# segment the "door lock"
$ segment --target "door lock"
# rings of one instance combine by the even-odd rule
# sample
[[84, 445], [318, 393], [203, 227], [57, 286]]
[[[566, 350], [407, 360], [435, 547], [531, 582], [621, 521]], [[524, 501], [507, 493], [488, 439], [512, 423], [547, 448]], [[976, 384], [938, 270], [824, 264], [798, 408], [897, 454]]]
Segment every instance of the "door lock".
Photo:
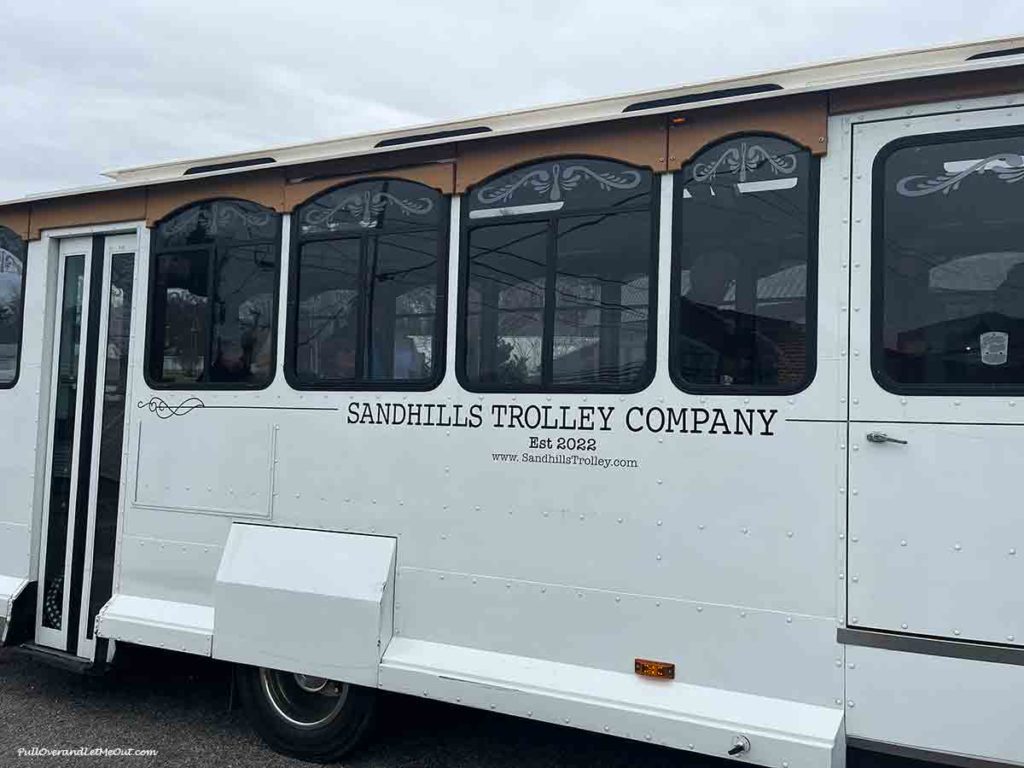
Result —
[[888, 436], [888, 435], [882, 432], [867, 432], [866, 438], [869, 442], [878, 444], [887, 443], [893, 443], [906, 445], [908, 441]]

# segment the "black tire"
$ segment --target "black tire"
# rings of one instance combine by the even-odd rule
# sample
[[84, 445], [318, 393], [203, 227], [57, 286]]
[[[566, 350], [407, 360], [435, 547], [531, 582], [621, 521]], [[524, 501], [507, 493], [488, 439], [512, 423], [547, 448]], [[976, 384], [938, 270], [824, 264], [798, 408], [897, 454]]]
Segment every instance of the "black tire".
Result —
[[311, 689], [319, 685], [318, 679], [238, 664], [235, 669], [236, 688], [248, 719], [259, 736], [276, 752], [308, 762], [327, 763], [336, 762], [358, 745], [370, 728], [377, 696], [376, 690], [348, 684], [323, 681], [328, 687], [316, 692], [324, 702], [312, 697]]

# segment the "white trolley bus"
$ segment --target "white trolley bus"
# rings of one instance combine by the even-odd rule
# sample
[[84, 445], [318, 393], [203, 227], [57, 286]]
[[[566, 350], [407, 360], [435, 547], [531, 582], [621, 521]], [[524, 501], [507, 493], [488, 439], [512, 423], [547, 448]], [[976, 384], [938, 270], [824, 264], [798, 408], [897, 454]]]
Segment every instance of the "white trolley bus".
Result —
[[126, 642], [235, 662], [238, 691], [255, 727], [274, 749], [311, 760], [338, 759], [363, 734], [378, 690], [406, 693], [777, 768], [842, 767], [850, 746], [956, 761], [1024, 762], [1024, 528], [1015, 479], [1024, 464], [1024, 38], [886, 56], [354, 138], [112, 172], [113, 184], [11, 201], [0, 206], [0, 624], [3, 641], [56, 664], [103, 667]]

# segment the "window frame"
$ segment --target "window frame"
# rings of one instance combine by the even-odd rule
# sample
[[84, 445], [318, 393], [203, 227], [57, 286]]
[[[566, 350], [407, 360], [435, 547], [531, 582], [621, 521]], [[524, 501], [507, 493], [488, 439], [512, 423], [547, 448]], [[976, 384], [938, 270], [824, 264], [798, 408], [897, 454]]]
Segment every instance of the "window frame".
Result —
[[[285, 335], [284, 376], [291, 389], [301, 391], [429, 392], [439, 387], [445, 377], [447, 356], [451, 196], [438, 189], [416, 181], [398, 176], [375, 176], [346, 181], [318, 192], [294, 207], [291, 215]], [[315, 242], [334, 242], [344, 240], [358, 240], [360, 256], [360, 282], [364, 280], [363, 263], [367, 241], [381, 236], [414, 234], [434, 230], [437, 234], [437, 286], [433, 348], [434, 359], [430, 378], [417, 380], [374, 380], [363, 378], [314, 382], [303, 381], [297, 374], [298, 297], [300, 252], [303, 245]], [[375, 230], [301, 237], [298, 212], [303, 206], [345, 187], [379, 181], [396, 181], [417, 185], [438, 195], [440, 203], [437, 226], [411, 228], [387, 232]], [[359, 294], [356, 299], [358, 308], [357, 329], [364, 330], [367, 324], [365, 295]], [[357, 360], [363, 360], [363, 350], [357, 354]], [[359, 338], [360, 346], [366, 340]]]
[[22, 258], [21, 291], [19, 298], [19, 311], [17, 319], [17, 351], [13, 378], [8, 382], [0, 382], [0, 390], [6, 390], [13, 389], [18, 383], [20, 379], [21, 369], [20, 365], [23, 351], [24, 337], [26, 294], [27, 285], [29, 241], [10, 228], [0, 224], [0, 228], [5, 229], [22, 243]]
[[885, 163], [892, 154], [908, 147], [920, 147], [951, 143], [960, 140], [985, 140], [1017, 137], [1024, 141], [1024, 123], [987, 128], [965, 129], [903, 136], [887, 143], [878, 150], [872, 162], [871, 183], [870, 325], [869, 334], [871, 375], [882, 390], [891, 394], [911, 396], [979, 397], [1000, 397], [1024, 394], [1024, 380], [1016, 384], [908, 384], [891, 379], [886, 373], [884, 366], [884, 351], [882, 342], [884, 331], [884, 243]]
[[[226, 197], [217, 197], [192, 201], [171, 211], [151, 228], [148, 262], [148, 285], [146, 291], [146, 305], [145, 344], [143, 366], [144, 380], [150, 389], [164, 391], [257, 391], [268, 389], [273, 383], [277, 374], [277, 351], [283, 226], [281, 213], [254, 201], [242, 198]], [[194, 206], [220, 201], [241, 202], [259, 206], [274, 215], [276, 223], [276, 232], [273, 241], [261, 240], [252, 241], [252, 245], [269, 244], [275, 256], [275, 266], [273, 278], [272, 313], [270, 324], [270, 374], [265, 381], [257, 383], [195, 381], [185, 386], [181, 384], [156, 381], [151, 377], [151, 364], [153, 351], [154, 315], [152, 310], [157, 296], [157, 260], [162, 255], [204, 250], [212, 253], [210, 268], [219, 256], [217, 245], [186, 245], [160, 250], [153, 247], [156, 229], [165, 222]], [[214, 303], [212, 294], [209, 298], [211, 317]], [[214, 323], [208, 329], [212, 340]], [[212, 270], [207, 284], [212, 286]], [[205, 366], [208, 372], [209, 363], [207, 359]]]
[[[631, 212], [649, 212], [651, 219], [650, 233], [648, 318], [645, 365], [635, 384], [623, 387], [600, 383], [584, 385], [531, 384], [515, 386], [503, 383], [490, 384], [474, 382], [469, 379], [467, 369], [469, 350], [468, 340], [469, 236], [472, 229], [501, 226], [502, 221], [489, 218], [471, 224], [468, 205], [462, 204], [460, 212], [459, 262], [457, 309], [456, 357], [455, 364], [457, 381], [466, 392], [489, 394], [634, 394], [644, 391], [653, 383], [657, 369], [658, 331], [658, 271], [660, 263], [659, 242], [661, 219], [661, 205], [662, 175], [647, 167], [635, 165], [612, 157], [584, 154], [540, 156], [505, 168], [481, 180], [466, 191], [464, 201], [476, 189], [494, 179], [536, 164], [569, 160], [598, 160], [617, 164], [651, 174], [650, 205], [615, 208], [582, 208], [563, 215], [559, 210], [510, 216], [503, 223], [545, 223], [547, 227], [546, 259], [547, 263], [546, 282], [557, 270], [557, 246], [558, 222], [562, 220]], [[548, 332], [554, 334], [555, 303], [545, 301], [542, 331], [542, 349], [547, 347]], [[544, 376], [542, 359], [541, 377]]]
[[[790, 137], [779, 133], [742, 131], [720, 137], [704, 145], [685, 163], [673, 173], [670, 295], [668, 369], [673, 384], [683, 393], [697, 395], [778, 396], [791, 396], [807, 390], [817, 377], [818, 320], [820, 209], [820, 157]], [[675, 342], [680, 330], [679, 292], [681, 283], [681, 266], [683, 239], [683, 212], [682, 197], [684, 175], [704, 153], [728, 142], [746, 138], [759, 138], [764, 137], [783, 140], [806, 154], [809, 160], [808, 181], [810, 192], [808, 201], [807, 286], [805, 301], [806, 317], [806, 367], [804, 379], [795, 386], [765, 385], [752, 385], [698, 384], [684, 380], [679, 372], [679, 358]]]

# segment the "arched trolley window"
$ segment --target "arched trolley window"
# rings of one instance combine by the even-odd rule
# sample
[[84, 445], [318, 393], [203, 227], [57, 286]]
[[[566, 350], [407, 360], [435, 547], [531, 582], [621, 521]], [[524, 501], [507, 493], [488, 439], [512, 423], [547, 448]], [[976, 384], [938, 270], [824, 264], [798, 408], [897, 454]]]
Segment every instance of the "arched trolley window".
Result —
[[675, 176], [670, 370], [674, 381], [684, 392], [786, 394], [803, 390], [813, 378], [815, 367], [814, 321], [816, 309], [817, 160], [807, 150], [775, 136], [749, 135], [730, 138], [704, 149]]
[[292, 385], [301, 389], [392, 389], [425, 390], [435, 387], [443, 374], [448, 201], [440, 192], [417, 183], [398, 179], [376, 179], [340, 186], [303, 204], [296, 210], [289, 299], [289, 351], [285, 370]]
[[486, 180], [468, 192], [463, 220], [459, 376], [463, 386], [472, 391], [632, 392], [644, 388], [653, 376], [657, 213], [652, 172], [604, 159], [565, 157], [534, 163]]
[[214, 388], [229, 389], [266, 387], [273, 377], [280, 240], [280, 215], [253, 202], [223, 199], [195, 203], [170, 215], [155, 227], [151, 241], [151, 267], [146, 374], [150, 385], [159, 388], [191, 389]]
[[18, 376], [22, 333], [26, 257], [26, 246], [24, 241], [10, 229], [0, 226], [0, 388], [9, 388], [15, 384]]

